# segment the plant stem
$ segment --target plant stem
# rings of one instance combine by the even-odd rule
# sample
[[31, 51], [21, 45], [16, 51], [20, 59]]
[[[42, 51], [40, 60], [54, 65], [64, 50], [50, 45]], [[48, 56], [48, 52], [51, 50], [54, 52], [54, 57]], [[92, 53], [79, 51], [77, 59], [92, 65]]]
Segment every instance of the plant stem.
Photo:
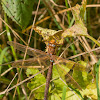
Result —
[[85, 36], [93, 41], [100, 47], [100, 44], [96, 39], [89, 35], [87, 35]]
[[[12, 41], [9, 29], [7, 25], [5, 25], [6, 27], [8, 39], [10, 41]], [[11, 45], [11, 49], [15, 60], [17, 60], [16, 54], [13, 47]], [[6, 23], [8, 23], [6, 14], [4, 14], [4, 19]]]
[[[70, 25], [70, 14], [71, 13], [67, 12], [68, 22]], [[66, 0], [65, 1], [66, 7], [69, 8], [68, 5], [68, 1]]]
[[[8, 39], [10, 41], [12, 41], [11, 35], [10, 34], [9, 27], [6, 25], [5, 24], [6, 27]], [[14, 49], [12, 45], [11, 48], [15, 61], [16, 60], [17, 60], [16, 54]], [[7, 17], [5, 13], [4, 15], [4, 19], [7, 24], [8, 22]], [[19, 98], [20, 100], [20, 92], [18, 87], [17, 90]]]
[[99, 80], [100, 81], [99, 79], [100, 79], [100, 73], [99, 75], [100, 65], [100, 58], [96, 65], [96, 70], [95, 68], [96, 72], [96, 84], [97, 90], [98, 100], [100, 100], [100, 82], [99, 82], [99, 86], [98, 83]]

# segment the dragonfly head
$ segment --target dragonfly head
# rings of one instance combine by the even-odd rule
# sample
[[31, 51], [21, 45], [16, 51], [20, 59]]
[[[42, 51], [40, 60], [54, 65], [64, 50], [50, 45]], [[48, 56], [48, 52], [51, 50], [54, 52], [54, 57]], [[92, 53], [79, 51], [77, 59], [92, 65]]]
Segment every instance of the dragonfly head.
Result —
[[51, 39], [49, 43], [54, 44], [56, 43], [56, 40], [52, 39], [52, 41]]
[[56, 40], [52, 39], [54, 40], [50, 40], [48, 43], [48, 46], [55, 48], [56, 46]]

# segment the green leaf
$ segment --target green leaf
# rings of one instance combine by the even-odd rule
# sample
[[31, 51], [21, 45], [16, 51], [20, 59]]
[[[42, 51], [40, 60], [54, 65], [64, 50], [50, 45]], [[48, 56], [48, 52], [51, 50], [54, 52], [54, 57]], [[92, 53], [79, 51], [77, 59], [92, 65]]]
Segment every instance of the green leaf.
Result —
[[55, 39], [57, 44], [61, 44], [60, 40], [61, 41], [62, 40], [61, 37], [63, 30], [58, 30], [58, 31], [50, 29], [44, 28], [37, 26], [36, 26], [33, 28], [35, 31], [36, 32], [40, 35], [42, 36], [44, 41], [49, 41], [53, 39]]
[[65, 30], [62, 34], [62, 38], [69, 37], [82, 36], [87, 36], [88, 35], [87, 32], [87, 27], [86, 29], [84, 22], [83, 24], [83, 20], [80, 15], [81, 11], [80, 10], [81, 6], [77, 4], [73, 9], [72, 7], [72, 10], [73, 16], [75, 20], [75, 24], [71, 27]]
[[79, 100], [77, 99], [81, 100], [81, 97], [74, 93], [76, 92], [73, 91], [70, 91], [66, 92], [66, 100]]
[[26, 28], [27, 24], [28, 25], [31, 18], [33, 8], [34, 0], [2, 0], [2, 6], [6, 14], [14, 21], [22, 28], [24, 28], [22, 29]]
[[61, 38], [62, 38], [61, 41], [62, 42], [65, 37], [73, 37], [80, 36], [84, 36], [90, 39], [95, 42], [99, 47], [100, 45], [100, 43], [95, 39], [89, 35], [88, 34], [87, 29], [84, 22], [85, 22], [84, 19], [85, 14], [86, 10], [86, 0], [83, 0], [82, 2], [82, 6], [78, 5], [78, 4], [73, 8], [72, 9], [73, 16], [75, 20], [75, 24], [71, 27], [67, 29], [62, 33]]
[[[95, 82], [90, 82], [90, 83], [87, 87], [87, 88], [81, 91], [80, 91], [83, 96], [87, 96], [88, 97], [92, 99], [90, 100], [97, 100], [97, 91]], [[99, 100], [99, 99], [98, 98], [98, 100]]]
[[[29, 83], [27, 85], [30, 90], [32, 90], [38, 87], [46, 82], [46, 80], [44, 76], [40, 73], [41, 74], [39, 74], [32, 79], [31, 78], [31, 82], [27, 82]], [[45, 85], [42, 86], [34, 91], [33, 94], [34, 92], [34, 97], [37, 99], [43, 99], [44, 97], [44, 95]], [[26, 74], [28, 75], [26, 76], [33, 75], [39, 72], [39, 70], [37, 69], [27, 69]]]
[[[55, 87], [57, 90], [57, 91], [61, 92], [63, 88], [64, 85], [65, 87], [65, 85], [59, 78], [60, 76], [56, 68], [56, 66], [54, 66], [53, 69], [53, 74], [52, 72], [53, 76], [52, 74], [53, 79], [55, 79], [57, 80], [52, 81], [55, 83]], [[57, 78], [58, 79], [56, 79], [56, 78]]]
[[83, 21], [84, 22], [85, 22], [84, 18], [85, 20], [84, 16], [85, 18], [86, 8], [87, 0], [82, 0], [82, 6], [80, 8], [80, 14], [81, 18]]
[[92, 76], [89, 72], [88, 74], [88, 69], [87, 69], [85, 61], [84, 64], [82, 61], [83, 65], [82, 65], [78, 63], [76, 63], [72, 61], [66, 61], [66, 64], [64, 60], [60, 62], [59, 64], [55, 65], [56, 68], [59, 74], [58, 78], [59, 77], [61, 77], [61, 80], [62, 78], [65, 83], [66, 81], [66, 83], [74, 88], [81, 89], [85, 89], [88, 84], [89, 84], [93, 77]]
[[[85, 89], [90, 83], [93, 78], [91, 74], [85, 71], [80, 70], [82, 69], [76, 70], [74, 69], [73, 71], [73, 75], [72, 75], [76, 82], [80, 85], [82, 89]], [[87, 64], [85, 62], [81, 61], [79, 62], [83, 65], [84, 65], [85, 68]]]

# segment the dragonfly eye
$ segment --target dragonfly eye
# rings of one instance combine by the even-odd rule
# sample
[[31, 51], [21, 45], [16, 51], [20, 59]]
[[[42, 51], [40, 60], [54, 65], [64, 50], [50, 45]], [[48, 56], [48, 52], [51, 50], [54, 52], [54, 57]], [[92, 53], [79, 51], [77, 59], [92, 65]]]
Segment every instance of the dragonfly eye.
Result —
[[50, 62], [54, 62], [54, 60], [50, 60]]
[[54, 46], [56, 45], [48, 43], [48, 46], [56, 47]]
[[55, 45], [53, 44], [50, 46], [55, 47]]

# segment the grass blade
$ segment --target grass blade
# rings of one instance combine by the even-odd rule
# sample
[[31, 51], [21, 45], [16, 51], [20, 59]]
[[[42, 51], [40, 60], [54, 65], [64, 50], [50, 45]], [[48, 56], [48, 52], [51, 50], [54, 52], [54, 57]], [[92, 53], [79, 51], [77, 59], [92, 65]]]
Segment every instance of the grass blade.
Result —
[[96, 82], [97, 92], [98, 100], [100, 100], [100, 92], [98, 83], [100, 80], [99, 81], [100, 74], [99, 76], [99, 71], [100, 67], [99, 69], [100, 65], [100, 58], [98, 62], [97, 61], [95, 72], [96, 70]]
[[63, 88], [62, 99], [63, 100], [65, 100], [66, 96], [66, 92], [67, 86], [64, 86]]

